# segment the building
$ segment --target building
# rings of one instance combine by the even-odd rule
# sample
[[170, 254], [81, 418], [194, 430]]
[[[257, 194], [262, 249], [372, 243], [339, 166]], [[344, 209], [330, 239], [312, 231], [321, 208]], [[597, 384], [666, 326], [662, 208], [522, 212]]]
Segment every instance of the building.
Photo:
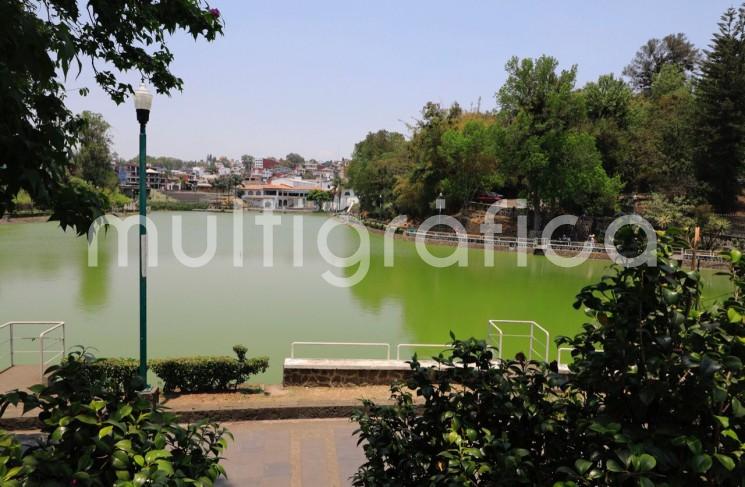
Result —
[[[123, 192], [128, 193], [135, 193], [139, 188], [139, 164], [122, 164], [118, 166], [117, 173], [119, 180], [119, 185]], [[148, 166], [146, 170], [146, 184], [148, 189], [153, 189], [160, 190], [166, 187], [167, 178], [164, 170], [159, 168]]]
[[[247, 207], [257, 209], [292, 209], [299, 210], [316, 208], [316, 203], [307, 199], [308, 192], [315, 190], [328, 190], [329, 186], [321, 182], [304, 180], [297, 178], [277, 178], [268, 183], [257, 183], [253, 181], [244, 181], [240, 188], [243, 192], [242, 198]], [[324, 206], [330, 207], [330, 202]]]

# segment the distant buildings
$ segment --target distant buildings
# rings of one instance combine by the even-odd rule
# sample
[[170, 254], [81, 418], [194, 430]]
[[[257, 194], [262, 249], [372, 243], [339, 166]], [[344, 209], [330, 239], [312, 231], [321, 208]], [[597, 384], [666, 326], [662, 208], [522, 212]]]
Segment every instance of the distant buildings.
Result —
[[[223, 157], [217, 158], [210, 156], [208, 162], [186, 168], [167, 170], [162, 167], [148, 165], [146, 173], [148, 188], [165, 191], [189, 191], [214, 192], [218, 178], [239, 174], [243, 180], [242, 185], [236, 188], [237, 194], [242, 196], [248, 207], [277, 209], [286, 208], [304, 209], [316, 207], [316, 203], [307, 201], [307, 194], [312, 190], [330, 191], [337, 177], [343, 179], [346, 172], [348, 160], [318, 162], [314, 160], [307, 161], [302, 165], [293, 167], [285, 161], [270, 157], [254, 157], [252, 166], [246, 168], [241, 161]], [[116, 169], [122, 191], [129, 194], [135, 194], [139, 188], [139, 166], [135, 163], [117, 164]], [[357, 200], [351, 188], [334, 192], [334, 200], [325, 204], [325, 209], [339, 210], [348, 207]]]
[[[120, 188], [125, 192], [133, 193], [138, 191], [140, 178], [139, 169], [139, 164], [120, 164], [117, 169], [117, 173], [119, 180]], [[165, 170], [147, 167], [146, 172], [146, 184], [148, 189], [157, 189], [155, 190], [165, 189], [167, 181]]]

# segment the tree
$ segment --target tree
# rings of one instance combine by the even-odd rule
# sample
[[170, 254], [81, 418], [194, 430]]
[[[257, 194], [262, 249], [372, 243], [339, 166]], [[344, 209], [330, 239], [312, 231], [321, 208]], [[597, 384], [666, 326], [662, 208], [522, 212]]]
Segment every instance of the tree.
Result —
[[290, 153], [284, 158], [289, 163], [290, 167], [295, 168], [301, 167], [305, 164], [305, 159], [300, 155], [296, 153]]
[[404, 160], [410, 167], [406, 176], [398, 177], [395, 191], [397, 207], [403, 211], [416, 216], [426, 216], [432, 212], [434, 202], [438, 195], [443, 189], [442, 182], [447, 177], [448, 159], [441, 151], [443, 135], [457, 125], [463, 114], [461, 107], [456, 103], [447, 108], [442, 107], [436, 103], [428, 102], [422, 110], [422, 117], [413, 128], [413, 134], [407, 146]]
[[73, 172], [94, 185], [101, 188], [107, 187], [112, 188], [116, 187], [117, 178], [112, 166], [111, 139], [109, 134], [110, 126], [103, 118], [101, 114], [85, 111], [80, 115], [83, 123], [79, 136], [79, 141], [73, 157], [74, 165]]
[[254, 157], [249, 155], [245, 154], [241, 156], [241, 163], [243, 164], [245, 172], [250, 173], [252, 170], [254, 166], [255, 162]]
[[[0, 103], [3, 113], [3, 123], [0, 127], [0, 216], [12, 208], [14, 196], [23, 188], [36, 203], [54, 208], [54, 217], [62, 227], [73, 226], [80, 235], [87, 232], [90, 223], [103, 212], [100, 207], [86, 206], [96, 199], [90, 196], [78, 202], [64, 200], [76, 193], [64, 190], [72, 168], [71, 150], [77, 142], [82, 123], [64, 104], [65, 90], [64, 82], [72, 66], [80, 70], [84, 62], [92, 67], [97, 84], [118, 104], [134, 91], [131, 85], [114, 74], [136, 71], [149, 80], [159, 94], [182, 88], [183, 81], [169, 71], [173, 56], [166, 44], [168, 34], [183, 29], [193, 36], [212, 40], [223, 30], [219, 12], [198, 0], [177, 0], [144, 4], [137, 0], [80, 3], [60, 0], [35, 1], [25, 0], [0, 3], [0, 63], [3, 67], [0, 74]], [[87, 88], [81, 88], [81, 94], [87, 93]]]
[[745, 6], [737, 10], [731, 8], [725, 12], [719, 25], [719, 32], [715, 34], [707, 58], [703, 64], [701, 77], [697, 85], [697, 134], [696, 173], [699, 179], [706, 183], [709, 200], [719, 211], [728, 212], [735, 209], [740, 187], [737, 180], [742, 173], [745, 159]]
[[596, 121], [602, 119], [610, 119], [615, 121], [619, 126], [623, 127], [627, 124], [628, 118], [630, 101], [632, 96], [632, 92], [626, 83], [621, 79], [615, 78], [613, 74], [607, 74], [599, 77], [597, 82], [590, 82], [583, 89], [583, 93], [585, 97], [588, 116], [591, 120]]
[[456, 210], [465, 206], [472, 201], [478, 192], [485, 189], [491, 190], [495, 186], [500, 186], [503, 179], [497, 172], [497, 163], [495, 146], [496, 138], [493, 132], [500, 129], [493, 119], [489, 121], [476, 119], [465, 121], [464, 126], [450, 129], [443, 134], [441, 143], [440, 152], [446, 160], [445, 174], [441, 184], [442, 191], [447, 200], [455, 203]]
[[312, 201], [316, 202], [317, 210], [320, 211], [323, 209], [323, 203], [326, 202], [331, 201], [333, 197], [331, 192], [327, 191], [313, 189], [309, 191], [306, 197], [308, 201]]
[[360, 200], [361, 208], [367, 212], [378, 207], [381, 194], [386, 201], [393, 201], [394, 197], [393, 191], [396, 184], [397, 178], [407, 173], [408, 167], [404, 155], [406, 141], [403, 134], [381, 130], [375, 133], [371, 132], [361, 141], [355, 144], [353, 155], [347, 173], [349, 184], [354, 189]]
[[631, 63], [623, 69], [623, 74], [629, 77], [632, 85], [638, 90], [644, 93], [648, 93], [655, 75], [666, 65], [672, 65], [688, 76], [693, 74], [701, 60], [700, 52], [687, 38], [685, 34], [679, 33], [677, 34], [670, 34], [661, 39], [654, 38], [647, 41], [637, 52]]
[[627, 191], [650, 192], [657, 192], [672, 196], [694, 197], [700, 185], [695, 176], [695, 169], [693, 163], [695, 139], [695, 102], [691, 83], [674, 65], [665, 66], [655, 76], [648, 95], [635, 97], [632, 101], [629, 119], [628, 136], [628, 158], [620, 173], [624, 179]]
[[534, 212], [534, 230], [541, 229], [541, 214], [545, 209], [552, 212], [562, 209], [570, 209], [599, 214], [613, 210], [621, 181], [607, 176], [593, 137], [581, 129], [584, 113], [580, 96], [573, 92], [577, 67], [557, 73], [558, 61], [551, 57], [543, 56], [535, 60], [513, 58], [506, 64], [507, 80], [497, 93], [497, 99], [505, 121], [505, 129], [500, 133], [497, 148], [501, 172], [507, 181], [522, 189]]

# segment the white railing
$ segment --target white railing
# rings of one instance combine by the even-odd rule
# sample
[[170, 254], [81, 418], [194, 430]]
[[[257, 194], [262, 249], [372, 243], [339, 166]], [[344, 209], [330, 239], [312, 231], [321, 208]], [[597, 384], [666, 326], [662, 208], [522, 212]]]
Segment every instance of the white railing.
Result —
[[291, 351], [290, 358], [295, 358], [295, 346], [313, 346], [336, 347], [362, 347], [385, 348], [386, 352], [386, 360], [390, 360], [391, 355], [390, 350], [390, 344], [386, 343], [362, 342], [303, 342], [298, 341], [294, 342], [291, 342]]
[[[534, 321], [522, 320], [489, 320], [487, 335], [488, 342], [497, 349], [497, 359], [503, 359], [503, 346], [505, 337], [516, 338], [525, 338], [529, 339], [529, 344], [527, 352], [527, 360], [537, 360], [548, 361], [549, 357], [549, 350], [550, 336], [547, 330]], [[517, 327], [521, 329], [528, 328], [528, 332], [518, 333], [505, 333], [505, 330], [510, 331]]]
[[[562, 360], [562, 355], [567, 353], [567, 352], [571, 353], [574, 349], [573, 347], [559, 347], [557, 354], [557, 368], [560, 373], [567, 374], [570, 372], [569, 366], [570, 362], [566, 362]], [[602, 353], [604, 349], [596, 349], [595, 352]]]
[[430, 348], [452, 349], [452, 345], [442, 344], [435, 344], [413, 343], [402, 343], [397, 345], [396, 350], [396, 360], [401, 360], [401, 349], [404, 348], [412, 349], [415, 348]]
[[[4, 330], [8, 329], [8, 339], [0, 343], [0, 359], [9, 358], [9, 365], [0, 371], [6, 370], [16, 365], [16, 354], [39, 354], [40, 376], [43, 381], [45, 369], [49, 363], [64, 356], [66, 348], [65, 341], [65, 323], [61, 321], [10, 321], [0, 326], [0, 333], [4, 333]], [[33, 342], [39, 340], [38, 350], [18, 349], [18, 344], [28, 341]], [[41, 326], [45, 327], [40, 333], [31, 335], [22, 335], [18, 327], [25, 329], [33, 328], [38, 330]], [[58, 344], [59, 348], [47, 348]], [[5, 348], [4, 344], [8, 344], [7, 353]]]

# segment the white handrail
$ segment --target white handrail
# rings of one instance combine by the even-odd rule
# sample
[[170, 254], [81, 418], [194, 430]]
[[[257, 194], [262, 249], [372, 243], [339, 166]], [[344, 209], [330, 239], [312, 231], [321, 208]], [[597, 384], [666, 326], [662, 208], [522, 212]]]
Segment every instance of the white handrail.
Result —
[[[540, 356], [542, 360], [548, 362], [549, 358], [549, 353], [550, 335], [548, 331], [536, 322], [531, 320], [489, 320], [489, 329], [487, 333], [487, 338], [490, 339], [496, 334], [491, 331], [495, 330], [499, 340], [497, 354], [499, 359], [503, 359], [503, 340], [504, 336], [515, 337], [529, 338], [528, 356], [528, 360], [532, 360], [534, 354]], [[529, 334], [505, 334], [503, 328], [497, 325], [530, 325]], [[536, 335], [536, 331], [543, 334], [545, 339], [541, 341]], [[536, 343], [543, 346], [543, 353], [535, 347]]]
[[[40, 370], [40, 376], [43, 381], [46, 365], [59, 357], [64, 356], [66, 350], [65, 339], [66, 337], [64, 321], [9, 321], [0, 326], [0, 330], [7, 328], [9, 329], [9, 339], [1, 344], [9, 343], [10, 366], [0, 371], [1, 372], [15, 365], [15, 353], [37, 353], [32, 350], [15, 350], [15, 344], [17, 340], [28, 340], [32, 341], [39, 340]], [[17, 325], [26, 326], [52, 325], [45, 329], [37, 336], [30, 336], [16, 337], [15, 328]], [[52, 340], [52, 343], [62, 343], [61, 350], [49, 350], [45, 349], [45, 345], [50, 337], [47, 336], [58, 329], [61, 330], [61, 336]], [[52, 357], [45, 360], [45, 353], [55, 353]]]
[[399, 343], [396, 348], [396, 360], [401, 360], [400, 356], [401, 348], [440, 348], [453, 349], [452, 345], [444, 344], [435, 344], [413, 343]]
[[[562, 353], [570, 352], [576, 349], [573, 347], [559, 347], [557, 355], [557, 368], [560, 373], [569, 373], [569, 362], [562, 362]], [[595, 352], [602, 353], [605, 351], [602, 349], [596, 349]]]
[[291, 343], [291, 352], [290, 357], [295, 358], [295, 345], [308, 346], [343, 346], [382, 347], [386, 348], [386, 360], [390, 360], [390, 344], [386, 343], [364, 342], [306, 342], [296, 341]]

